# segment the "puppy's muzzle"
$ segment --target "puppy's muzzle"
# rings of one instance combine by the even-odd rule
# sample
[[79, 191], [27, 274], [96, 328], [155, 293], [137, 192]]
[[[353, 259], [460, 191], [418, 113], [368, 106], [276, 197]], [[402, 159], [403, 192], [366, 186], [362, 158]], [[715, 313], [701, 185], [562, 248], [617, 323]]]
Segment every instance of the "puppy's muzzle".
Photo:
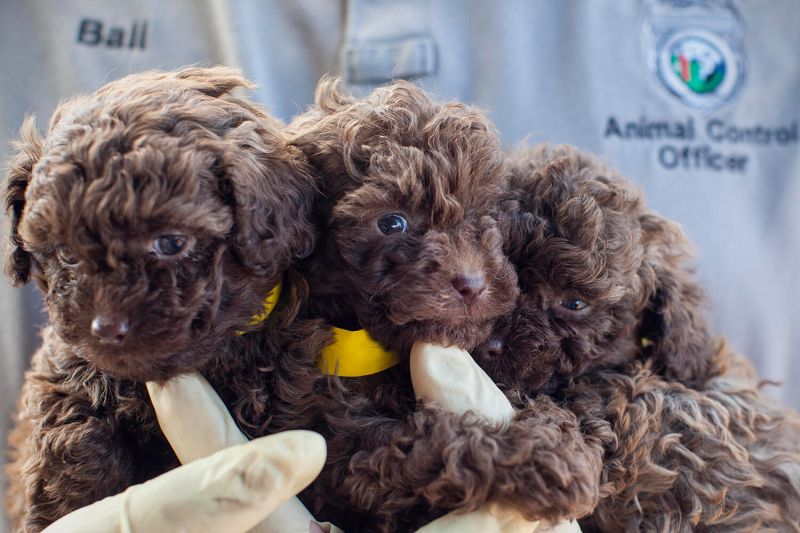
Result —
[[481, 274], [458, 274], [451, 281], [454, 288], [457, 292], [462, 300], [467, 306], [472, 305], [485, 290], [486, 286], [485, 277]]
[[127, 317], [118, 315], [98, 315], [92, 320], [91, 327], [91, 331], [92, 335], [98, 338], [101, 343], [117, 345], [122, 345], [129, 330], [129, 322]]

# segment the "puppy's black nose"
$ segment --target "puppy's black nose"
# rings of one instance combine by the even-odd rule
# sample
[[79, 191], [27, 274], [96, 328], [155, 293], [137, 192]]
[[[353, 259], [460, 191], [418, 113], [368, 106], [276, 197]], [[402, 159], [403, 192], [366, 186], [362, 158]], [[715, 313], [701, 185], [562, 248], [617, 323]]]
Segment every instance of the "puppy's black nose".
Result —
[[477, 350], [477, 356], [481, 359], [487, 361], [500, 357], [503, 352], [503, 342], [500, 338], [492, 336], [482, 345]]
[[91, 331], [94, 336], [99, 338], [101, 342], [118, 345], [122, 344], [129, 329], [129, 323], [127, 317], [115, 315], [98, 315], [93, 320], [91, 324]]
[[452, 279], [452, 285], [459, 294], [466, 305], [471, 305], [486, 288], [485, 279], [482, 275], [471, 275], [459, 274]]

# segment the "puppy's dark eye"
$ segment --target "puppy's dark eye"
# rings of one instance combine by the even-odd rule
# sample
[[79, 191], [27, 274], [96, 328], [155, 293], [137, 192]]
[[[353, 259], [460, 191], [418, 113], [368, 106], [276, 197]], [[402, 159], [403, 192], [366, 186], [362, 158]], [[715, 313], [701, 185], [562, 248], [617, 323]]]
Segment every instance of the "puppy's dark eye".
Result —
[[389, 214], [381, 217], [377, 222], [378, 228], [383, 234], [388, 235], [398, 233], [406, 233], [408, 229], [408, 223], [404, 217], [398, 214]]
[[561, 301], [561, 306], [571, 311], [579, 311], [588, 307], [590, 305], [586, 302], [578, 298], [568, 298]]
[[162, 235], [155, 239], [152, 250], [156, 255], [169, 256], [176, 255], [185, 249], [189, 241], [188, 237], [181, 235]]

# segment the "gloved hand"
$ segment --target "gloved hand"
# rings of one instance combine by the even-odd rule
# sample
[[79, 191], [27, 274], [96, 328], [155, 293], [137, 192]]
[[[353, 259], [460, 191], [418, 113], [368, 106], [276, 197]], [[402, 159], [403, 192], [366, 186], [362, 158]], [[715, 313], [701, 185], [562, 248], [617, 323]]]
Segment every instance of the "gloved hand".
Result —
[[[142, 484], [78, 510], [62, 518], [46, 529], [46, 533], [105, 533], [115, 531], [142, 532], [176, 531], [240, 533], [246, 531], [273, 532], [342, 531], [330, 524], [312, 524], [313, 516], [295, 496], [319, 474], [325, 461], [325, 443], [320, 435], [307, 431], [291, 431], [247, 442], [216, 393], [201, 375], [191, 374], [172, 379], [163, 385], [147, 384], [161, 427], [183, 466]], [[509, 420], [515, 412], [504, 395], [465, 351], [420, 343], [415, 345], [411, 355], [411, 376], [417, 396], [457, 413], [469, 410], [483, 414], [491, 421]], [[529, 532], [571, 533], [580, 531], [576, 523], [564, 522], [554, 527], [527, 521], [516, 513], [496, 505], [488, 505], [473, 513], [450, 513], [421, 528], [420, 533], [471, 532], [495, 531], [505, 533]]]
[[[147, 386], [161, 429], [182, 464], [193, 462], [228, 447], [246, 443], [248, 439], [238, 428], [221, 400], [208, 382], [200, 374], [194, 373], [176, 377], [161, 385], [149, 382]], [[288, 493], [284, 503], [275, 509], [250, 531], [261, 533], [272, 533], [309, 532], [310, 523], [315, 521], [314, 517], [295, 496], [305, 485], [293, 493]], [[328, 523], [322, 523], [319, 528], [332, 533], [342, 531]], [[315, 433], [305, 432], [317, 437]]]
[[[176, 378], [162, 385], [148, 384], [148, 388], [159, 419], [159, 424], [182, 463], [193, 461], [226, 447], [246, 442], [246, 437], [239, 431], [221, 400], [202, 376], [195, 374]], [[515, 413], [509, 401], [470, 356], [463, 350], [418, 343], [411, 352], [411, 376], [416, 395], [424, 400], [435, 402], [444, 408], [459, 414], [469, 410], [483, 414], [491, 421], [508, 421]], [[564, 522], [555, 526], [526, 520], [517, 513], [497, 506], [487, 506], [472, 513], [451, 513], [434, 521], [421, 529], [420, 533], [478, 532], [521, 533], [573, 533], [581, 531], [575, 522]], [[282, 533], [308, 531], [313, 515], [295, 498], [291, 498], [261, 523], [254, 531]], [[327, 531], [341, 531], [326, 522], [320, 526]]]
[[[114, 531], [147, 532], [174, 531], [211, 532], [222, 531], [236, 533], [247, 531], [274, 532], [341, 531], [327, 522], [317, 528], [309, 511], [293, 496], [309, 484], [322, 468], [325, 457], [324, 440], [314, 432], [294, 431], [257, 439], [249, 443], [237, 428], [220, 399], [202, 376], [194, 374], [176, 378], [162, 385], [149, 383], [148, 387], [161, 427], [184, 466], [65, 516], [47, 529], [48, 533], [102, 533]], [[412, 381], [417, 396], [457, 413], [469, 410], [484, 414], [489, 420], [509, 420], [513, 415], [513, 408], [496, 386], [464, 350], [434, 346], [420, 343], [412, 349], [411, 364]], [[473, 532], [529, 533], [546, 531], [564, 533], [580, 531], [575, 523], [564, 522], [551, 530], [547, 525], [527, 521], [514, 512], [493, 505], [471, 513], [451, 513], [422, 528], [420, 533]]]
[[[508, 421], [514, 416], [514, 409], [506, 397], [466, 351], [453, 347], [445, 347], [422, 343], [416, 343], [411, 350], [410, 369], [415, 395], [425, 401], [434, 402], [453, 413], [460, 414], [470, 411], [481, 414], [493, 422]], [[542, 522], [530, 522], [512, 510], [490, 505], [474, 512], [461, 514], [453, 512], [432, 522], [418, 531], [418, 533], [474, 533], [491, 531], [502, 533], [579, 533], [581, 529], [575, 521], [566, 521], [553, 525]]]
[[140, 485], [132, 486], [122, 493], [102, 500], [66, 515], [44, 530], [48, 533], [85, 533], [136, 532], [147, 533], [170, 532], [214, 533], [222, 531], [239, 533], [247, 531], [272, 512], [282, 503], [306, 487], [318, 474], [324, 464], [326, 449], [324, 439], [316, 433], [305, 431], [291, 431], [254, 440], [246, 444], [230, 447], [201, 460], [187, 464]]
[[[224, 405], [208, 382], [197, 373], [177, 377], [161, 385], [151, 383], [147, 385], [161, 428], [181, 462], [187, 463], [226, 447], [246, 442], [246, 438], [238, 429]], [[507, 420], [513, 416], [513, 407], [495, 385], [472, 360], [469, 354], [460, 350], [420, 344], [412, 352], [412, 378], [417, 396], [436, 403], [458, 414], [470, 410], [487, 414], [487, 418]], [[473, 532], [532, 533], [538, 524], [529, 522], [517, 514], [488, 507], [472, 513], [451, 513], [422, 528], [422, 533]], [[314, 518], [297, 498], [291, 498], [251, 531], [277, 533], [307, 533]], [[342, 531], [328, 523], [320, 524], [323, 531]]]

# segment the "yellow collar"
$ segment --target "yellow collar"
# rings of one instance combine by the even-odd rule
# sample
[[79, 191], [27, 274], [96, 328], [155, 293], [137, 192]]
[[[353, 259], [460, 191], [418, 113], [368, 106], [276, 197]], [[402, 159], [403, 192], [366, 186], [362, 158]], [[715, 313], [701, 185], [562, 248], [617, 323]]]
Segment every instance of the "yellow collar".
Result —
[[[264, 322], [274, 309], [276, 306], [280, 297], [282, 288], [282, 280], [279, 280], [277, 284], [269, 291], [264, 300], [264, 304], [261, 310], [252, 317], [248, 325], [253, 326]], [[245, 331], [238, 331], [236, 335], [242, 335], [246, 333]]]
[[396, 365], [399, 361], [399, 357], [396, 353], [387, 350], [370, 337], [366, 330], [351, 331], [335, 327], [331, 329], [334, 334], [334, 341], [323, 349], [317, 366], [324, 374], [337, 375], [343, 377], [354, 377], [365, 376], [377, 373]]

